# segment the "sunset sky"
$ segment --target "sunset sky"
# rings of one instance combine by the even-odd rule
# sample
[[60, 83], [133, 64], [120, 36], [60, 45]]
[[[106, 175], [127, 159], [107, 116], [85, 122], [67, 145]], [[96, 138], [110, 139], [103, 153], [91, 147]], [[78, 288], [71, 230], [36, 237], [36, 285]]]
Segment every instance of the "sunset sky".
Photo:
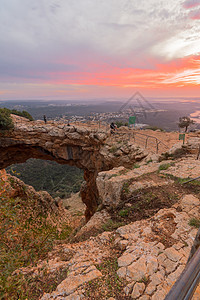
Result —
[[0, 100], [19, 99], [79, 99], [127, 97], [138, 91], [147, 97], [200, 97], [200, 0], [109, 0], [0, 0]]

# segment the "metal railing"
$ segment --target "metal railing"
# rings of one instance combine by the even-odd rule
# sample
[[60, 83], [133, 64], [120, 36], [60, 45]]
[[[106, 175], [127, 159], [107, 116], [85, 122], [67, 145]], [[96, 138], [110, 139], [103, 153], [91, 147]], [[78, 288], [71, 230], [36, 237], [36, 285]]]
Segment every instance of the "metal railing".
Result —
[[140, 135], [145, 137], [146, 139], [145, 144], [145, 148], [147, 148], [148, 142], [148, 140], [153, 139], [155, 141], [156, 145], [156, 153], [158, 153], [159, 147], [159, 145], [161, 145], [165, 147], [167, 149], [165, 150], [170, 149], [164, 144], [166, 143], [164, 143], [156, 137], [142, 133], [136, 132], [135, 131], [134, 135]]
[[181, 274], [179, 278], [173, 286], [172, 288], [165, 298], [165, 300], [187, 300], [192, 299], [192, 297], [200, 281], [200, 246], [186, 266], [184, 270]]
[[121, 131], [120, 129], [116, 131], [111, 138], [113, 140], [117, 140], [115, 141], [122, 139], [122, 137], [126, 136], [127, 140], [131, 142], [132, 139], [132, 141], [140, 146], [143, 146], [146, 150], [149, 146], [153, 152], [158, 153], [162, 146], [162, 152], [169, 150], [169, 149], [165, 143], [164, 143], [156, 137], [135, 131], [136, 130], [125, 131]]

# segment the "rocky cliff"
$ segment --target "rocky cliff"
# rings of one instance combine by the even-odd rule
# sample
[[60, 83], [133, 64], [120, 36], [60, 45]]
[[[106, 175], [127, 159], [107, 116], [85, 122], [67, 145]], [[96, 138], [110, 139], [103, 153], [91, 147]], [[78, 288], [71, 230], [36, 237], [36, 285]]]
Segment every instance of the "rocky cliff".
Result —
[[[38, 158], [48, 160], [53, 160], [61, 164], [65, 164], [74, 165], [84, 170], [84, 177], [86, 181], [86, 185], [84, 190], [82, 190], [82, 201], [87, 205], [86, 214], [87, 221], [93, 215], [98, 205], [98, 192], [96, 186], [96, 177], [98, 172], [102, 170], [108, 170], [113, 167], [122, 165], [127, 166], [132, 164], [144, 158], [148, 153], [139, 147], [125, 141], [116, 147], [111, 142], [107, 141], [109, 134], [105, 132], [95, 131], [91, 128], [70, 126], [64, 124], [52, 123], [45, 124], [40, 121], [31, 122], [24, 118], [13, 115], [14, 126], [14, 130], [0, 134], [0, 167], [1, 169], [15, 163], [25, 162], [29, 158]], [[118, 150], [116, 154], [116, 149]]]
[[[54, 248], [48, 252], [47, 258], [38, 261], [30, 262], [28, 266], [19, 264], [16, 271], [10, 274], [8, 281], [16, 286], [15, 291], [7, 292], [15, 299], [57, 299], [61, 300], [84, 299], [117, 299], [164, 300], [166, 295], [184, 268], [199, 225], [200, 215], [200, 185], [198, 180], [185, 185], [181, 184], [188, 179], [200, 176], [200, 161], [196, 159], [199, 142], [199, 136], [194, 137], [183, 148], [180, 144], [161, 156], [147, 153], [137, 145], [126, 140], [114, 141], [103, 132], [94, 133], [84, 128], [73, 128], [71, 133], [68, 126], [65, 132], [65, 125], [58, 124], [24, 123], [19, 120], [15, 121], [15, 131], [0, 137], [1, 166], [7, 165], [12, 162], [23, 161], [30, 157], [53, 159], [61, 163], [74, 164], [84, 169], [87, 182], [86, 188], [82, 188], [82, 196], [87, 205], [87, 216], [91, 217], [88, 223], [70, 237], [70, 241], [54, 242]], [[10, 197], [16, 199], [24, 199], [23, 205], [34, 197], [21, 182], [17, 181], [21, 187], [17, 193], [12, 190], [11, 182], [5, 180], [6, 174], [2, 173], [3, 186], [1, 198], [10, 205], [9, 209], [13, 207], [13, 202], [7, 201], [5, 191], [10, 190]], [[62, 227], [62, 212], [65, 220], [65, 213], [53, 199], [46, 195], [42, 200], [38, 200], [37, 204], [49, 209], [40, 211], [45, 214], [48, 210], [57, 212], [59, 223], [55, 226]], [[43, 237], [39, 244], [39, 253], [48, 240]], [[5, 256], [8, 251], [9, 245], [4, 241]], [[80, 140], [72, 137], [77, 133], [82, 136]], [[193, 298], [199, 299], [199, 288]], [[6, 150], [13, 154], [6, 157]], [[17, 210], [18, 202], [14, 204]], [[99, 211], [94, 213], [97, 206]], [[25, 202], [25, 195], [29, 196]], [[23, 217], [20, 210], [19, 217]]]
[[[23, 276], [46, 276], [43, 270], [52, 276], [67, 270], [67, 274], [49, 292], [48, 288], [41, 298], [42, 300], [51, 299], [117, 299], [143, 299], [163, 300], [168, 292], [183, 270], [187, 261], [199, 224], [200, 214], [200, 184], [196, 181], [187, 185], [180, 184], [187, 178], [199, 175], [200, 163], [192, 155], [187, 157], [165, 162], [150, 162], [132, 169], [116, 168], [111, 171], [99, 173], [97, 178], [99, 191], [103, 205], [99, 210], [81, 230], [78, 236], [79, 240], [83, 237], [83, 242], [65, 243], [55, 246], [53, 251], [48, 254], [48, 259], [38, 263], [36, 267], [21, 268], [20, 271]], [[199, 289], [197, 289], [193, 299], [199, 299]], [[121, 192], [115, 187], [121, 186]], [[86, 235], [89, 231], [90, 236]]]

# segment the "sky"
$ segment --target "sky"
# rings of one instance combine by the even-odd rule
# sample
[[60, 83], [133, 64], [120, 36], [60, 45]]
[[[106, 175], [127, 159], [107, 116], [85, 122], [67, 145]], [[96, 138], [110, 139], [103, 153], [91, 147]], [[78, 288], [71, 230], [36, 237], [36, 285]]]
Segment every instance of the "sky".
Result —
[[60, 99], [87, 99], [128, 97], [138, 91], [147, 97], [200, 97], [200, 0], [88, 0], [0, 0], [0, 100], [19, 99], [39, 99], [43, 100]]

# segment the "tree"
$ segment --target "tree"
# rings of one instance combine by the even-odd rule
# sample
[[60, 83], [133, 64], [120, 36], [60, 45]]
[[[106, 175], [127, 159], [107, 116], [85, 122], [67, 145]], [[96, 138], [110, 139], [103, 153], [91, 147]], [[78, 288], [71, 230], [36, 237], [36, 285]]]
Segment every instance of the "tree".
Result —
[[187, 130], [190, 125], [196, 123], [187, 116], [184, 116], [179, 118], [179, 122], [178, 124], [179, 128], [185, 128], [185, 132], [187, 132]]

